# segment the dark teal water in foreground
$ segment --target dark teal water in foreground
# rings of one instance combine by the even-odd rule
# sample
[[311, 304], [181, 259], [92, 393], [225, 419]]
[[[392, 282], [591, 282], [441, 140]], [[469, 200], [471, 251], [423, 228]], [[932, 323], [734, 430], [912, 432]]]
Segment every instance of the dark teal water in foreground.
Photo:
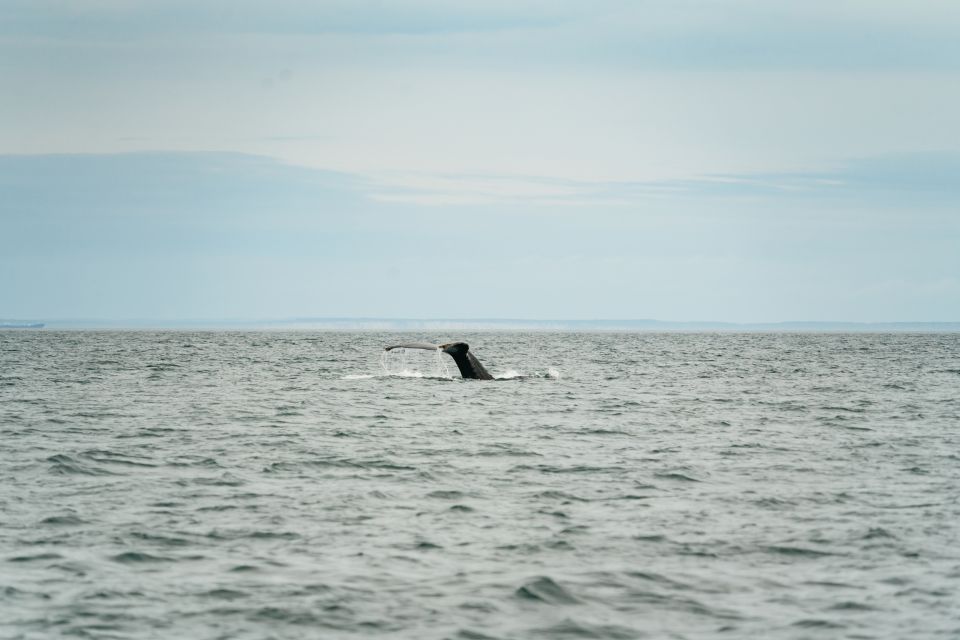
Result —
[[[953, 638], [960, 637], [960, 334], [521, 334], [433, 335], [237, 332], [5, 332], [0, 337], [0, 638], [88, 637], [93, 638]], [[383, 345], [412, 339], [436, 342], [465, 337], [490, 371], [505, 378], [489, 382], [437, 378], [430, 359], [407, 362], [407, 376], [383, 376], [379, 359]]]

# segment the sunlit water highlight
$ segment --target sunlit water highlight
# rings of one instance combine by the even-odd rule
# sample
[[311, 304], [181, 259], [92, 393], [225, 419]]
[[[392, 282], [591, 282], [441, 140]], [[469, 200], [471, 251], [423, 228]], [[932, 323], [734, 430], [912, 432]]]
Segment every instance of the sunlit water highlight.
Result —
[[[596, 334], [505, 333], [445, 336], [310, 333], [4, 332], [0, 340], [0, 637], [191, 638], [297, 638], [381, 636], [403, 638], [948, 638], [960, 635], [960, 335]], [[496, 381], [462, 380], [430, 370], [385, 375], [379, 362], [383, 346], [406, 340], [467, 340]]]

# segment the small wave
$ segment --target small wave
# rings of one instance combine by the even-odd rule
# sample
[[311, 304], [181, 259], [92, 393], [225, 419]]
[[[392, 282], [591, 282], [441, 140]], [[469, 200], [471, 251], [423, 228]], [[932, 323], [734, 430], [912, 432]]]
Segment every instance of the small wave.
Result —
[[791, 626], [804, 628], [817, 629], [840, 629], [845, 628], [845, 625], [827, 620], [817, 619], [803, 619], [792, 623]]
[[701, 482], [703, 481], [679, 472], [659, 472], [654, 474], [658, 478], [682, 481], [687, 482]]
[[481, 632], [470, 629], [460, 629], [457, 633], [456, 638], [463, 640], [498, 640], [498, 637], [487, 635]]
[[[183, 460], [177, 460], [166, 463], [170, 466], [177, 467], [191, 467], [196, 466], [200, 467], [217, 468], [222, 467], [214, 458], [207, 458], [199, 459], [199, 456], [195, 456], [185, 455]], [[189, 460], [189, 458], [194, 458], [194, 460]]]
[[130, 537], [149, 542], [156, 543], [165, 546], [189, 546], [191, 542], [183, 538], [172, 537], [141, 532], [133, 532]]
[[214, 589], [203, 594], [202, 596], [219, 599], [230, 600], [247, 597], [250, 595], [245, 592], [222, 588]]
[[71, 475], [75, 474], [82, 475], [118, 475], [107, 470], [83, 464], [68, 455], [62, 454], [57, 454], [47, 458], [46, 461], [53, 463], [50, 468], [50, 472], [56, 474]]
[[247, 539], [262, 540], [292, 540], [299, 539], [300, 535], [296, 533], [282, 531], [278, 532], [258, 530], [212, 530], [206, 534], [207, 539], [226, 541]]
[[542, 464], [540, 465], [517, 465], [508, 470], [512, 473], [523, 471], [538, 471], [544, 473], [585, 473], [622, 472], [624, 468], [618, 466], [606, 467], [602, 467], [583, 465], [577, 465], [564, 467]]
[[39, 553], [41, 554], [18, 556], [8, 558], [8, 562], [17, 562], [17, 563], [38, 561], [43, 560], [49, 560], [60, 559], [64, 556], [56, 553]]
[[559, 531], [559, 535], [575, 535], [584, 534], [589, 531], [590, 527], [586, 525], [574, 525], [565, 528]]
[[544, 547], [554, 550], [561, 551], [571, 551], [576, 549], [576, 546], [566, 540], [561, 539], [559, 540], [552, 540], [548, 542], [544, 543]]
[[416, 467], [397, 463], [388, 459], [378, 458], [364, 460], [350, 461], [353, 465], [371, 469], [402, 470], [416, 470]]
[[268, 540], [273, 539], [290, 540], [299, 539], [300, 535], [294, 532], [284, 532], [262, 531], [254, 531], [247, 536], [254, 539], [266, 539]]
[[612, 640], [634, 640], [639, 637], [645, 637], [638, 634], [636, 629], [610, 624], [590, 624], [567, 618], [561, 622], [548, 627], [534, 629], [530, 632], [538, 637], [555, 638], [606, 638]]
[[556, 490], [547, 490], [536, 494], [535, 497], [543, 499], [556, 499], [570, 501], [586, 502], [590, 500], [572, 494]]
[[175, 369], [180, 368], [180, 365], [170, 362], [161, 362], [157, 363], [146, 364], [146, 368], [155, 371], [166, 371]]
[[676, 590], [690, 590], [694, 589], [691, 585], [668, 577], [662, 574], [646, 571], [627, 571], [623, 573], [632, 578], [638, 579], [647, 582], [660, 584]]
[[830, 588], [853, 589], [863, 589], [863, 585], [858, 585], [839, 582], [831, 581], [806, 581], [801, 584], [819, 586]]
[[43, 524], [57, 526], [70, 526], [86, 524], [86, 521], [74, 515], [64, 515], [60, 516], [52, 516], [45, 518], [40, 522]]
[[782, 509], [790, 509], [794, 508], [796, 503], [792, 501], [773, 497], [767, 497], [751, 501], [751, 503], [761, 508], [777, 510]]
[[865, 413], [865, 409], [853, 407], [849, 407], [830, 405], [821, 407], [821, 409], [832, 411], [839, 411], [851, 413]]
[[627, 432], [621, 430], [600, 428], [586, 428], [588, 429], [579, 430], [575, 433], [582, 434], [607, 435], [618, 435], [627, 436], [632, 435]]
[[550, 578], [545, 576], [541, 576], [529, 582], [518, 588], [515, 592], [516, 597], [523, 599], [537, 601], [549, 604], [572, 604], [580, 602], [575, 597]]
[[465, 496], [461, 491], [455, 490], [437, 490], [431, 492], [427, 494], [427, 497], [433, 498], [448, 499], [459, 499]]
[[451, 511], [467, 513], [474, 512], [475, 509], [467, 505], [459, 504], [451, 506], [449, 510]]
[[538, 456], [542, 458], [542, 454], [532, 451], [521, 449], [502, 443], [492, 444], [490, 449], [486, 449], [478, 451], [473, 455], [490, 457], [497, 456], [520, 457]]
[[876, 611], [875, 607], [855, 601], [843, 601], [830, 606], [828, 610], [843, 611]]
[[[132, 456], [107, 450], [89, 450], [83, 452], [82, 456], [95, 462], [107, 464], [112, 464], [141, 467], [156, 467], [156, 464], [147, 462], [141, 462], [134, 460]], [[142, 458], [144, 456], [136, 456]]]
[[865, 540], [880, 538], [895, 538], [895, 536], [885, 529], [881, 527], [873, 527], [868, 530], [866, 534], [861, 538]]
[[313, 467], [320, 467], [366, 469], [407, 470], [413, 470], [417, 468], [397, 463], [389, 459], [381, 458], [358, 459], [336, 458], [330, 458], [319, 458], [311, 459], [300, 462], [291, 462], [281, 461], [272, 463], [262, 470], [266, 473], [295, 471], [305, 465]]
[[806, 557], [819, 557], [836, 555], [830, 552], [806, 548], [789, 546], [774, 545], [765, 547], [766, 552], [789, 556]]
[[322, 617], [312, 612], [280, 607], [268, 606], [257, 610], [252, 614], [251, 619], [258, 621], [281, 622], [286, 624], [307, 626], [308, 627], [320, 627], [324, 621]]
[[146, 563], [169, 562], [173, 561], [173, 558], [157, 556], [141, 552], [129, 551], [112, 556], [111, 559], [116, 562], [127, 564], [136, 563]]
[[349, 374], [341, 377], [342, 380], [355, 380], [372, 379], [378, 376], [370, 374]]
[[[657, 496], [649, 495], [627, 494], [618, 495], [604, 499], [608, 501], [625, 500], [629, 500], [633, 501], [640, 500], [648, 500], [656, 497]], [[647, 506], [645, 505], [639, 505], [642, 506]]]
[[443, 546], [424, 540], [417, 542], [414, 548], [417, 549], [422, 550], [441, 549]]
[[[220, 477], [206, 478], [201, 477], [191, 479], [188, 483], [204, 486], [225, 486], [236, 487], [246, 485], [245, 481], [232, 475], [228, 472], [224, 472]], [[186, 485], [188, 481], [178, 481], [178, 484]]]
[[633, 535], [633, 539], [638, 541], [645, 542], [665, 542], [669, 540], [666, 536], [659, 534], [639, 534], [634, 536]]

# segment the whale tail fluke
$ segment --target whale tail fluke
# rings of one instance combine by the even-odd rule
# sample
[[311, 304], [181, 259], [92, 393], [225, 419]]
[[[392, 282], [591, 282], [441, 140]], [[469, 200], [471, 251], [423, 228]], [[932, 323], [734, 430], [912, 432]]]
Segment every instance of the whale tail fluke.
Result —
[[492, 380], [493, 378], [474, 355], [469, 350], [469, 344], [462, 342], [443, 344], [439, 348], [453, 357], [463, 378], [479, 379], [484, 380]]
[[414, 343], [404, 343], [385, 347], [385, 351], [389, 351], [400, 348], [411, 349], [436, 350], [440, 348], [439, 345], [428, 343], [416, 342]]
[[439, 345], [417, 342], [415, 343], [406, 343], [385, 347], [386, 351], [401, 348], [409, 349], [440, 350], [450, 355], [454, 360], [463, 378], [469, 379], [493, 380], [492, 376], [469, 350], [469, 344], [462, 342], [456, 342]]

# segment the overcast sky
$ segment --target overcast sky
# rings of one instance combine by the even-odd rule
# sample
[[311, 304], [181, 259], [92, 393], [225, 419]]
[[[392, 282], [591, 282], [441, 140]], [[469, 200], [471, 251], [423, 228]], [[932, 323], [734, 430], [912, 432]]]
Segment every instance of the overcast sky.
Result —
[[816, 320], [960, 320], [960, 3], [953, 0], [881, 1], [666, 0], [505, 2], [241, 0], [4, 0], [0, 20], [0, 318], [111, 318], [202, 319], [343, 316], [438, 318], [642, 318], [743, 321]]

